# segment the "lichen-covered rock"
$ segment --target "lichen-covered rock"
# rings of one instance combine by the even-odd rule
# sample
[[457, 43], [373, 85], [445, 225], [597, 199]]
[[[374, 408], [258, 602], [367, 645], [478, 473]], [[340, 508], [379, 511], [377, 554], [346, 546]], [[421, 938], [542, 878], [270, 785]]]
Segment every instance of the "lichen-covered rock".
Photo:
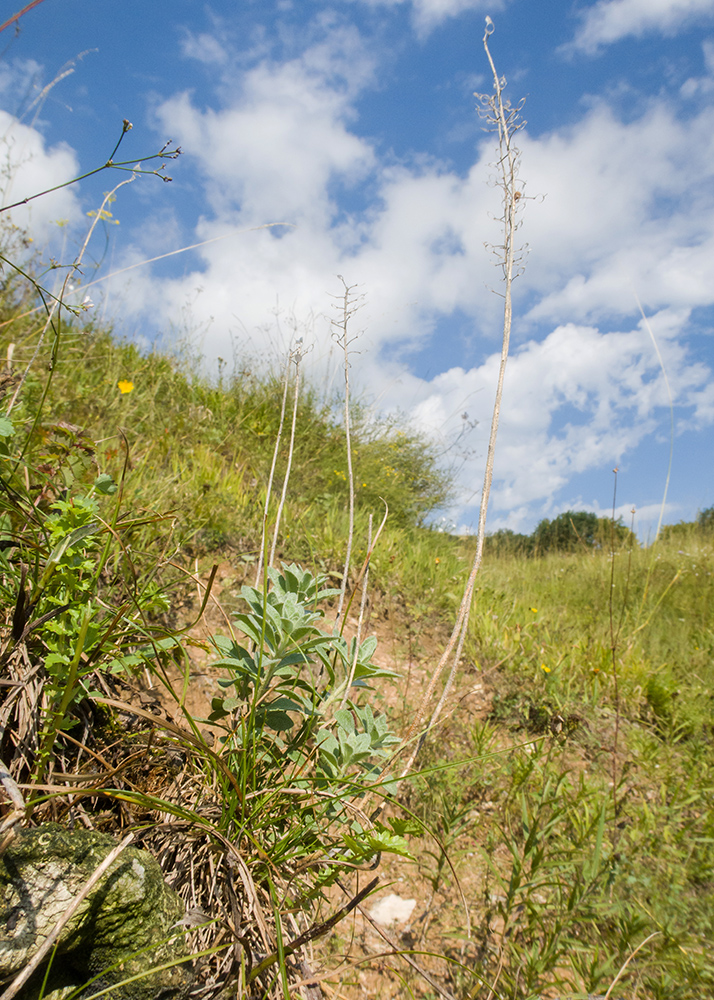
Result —
[[[190, 962], [162, 970], [158, 967], [187, 955], [180, 927], [174, 926], [183, 916], [184, 907], [179, 897], [165, 884], [160, 866], [149, 853], [130, 847], [123, 851], [62, 931], [44, 995], [59, 1000], [69, 990], [87, 986], [82, 995], [87, 997], [111, 985], [113, 1000], [177, 1000], [186, 994], [192, 981]], [[111, 836], [87, 830], [68, 831], [53, 823], [19, 832], [0, 860], [0, 978], [15, 975], [28, 963], [79, 891], [116, 844]], [[21, 992], [17, 1000], [31, 1000], [38, 996], [45, 972], [42, 968]], [[124, 982], [135, 976], [141, 977], [132, 983]]]

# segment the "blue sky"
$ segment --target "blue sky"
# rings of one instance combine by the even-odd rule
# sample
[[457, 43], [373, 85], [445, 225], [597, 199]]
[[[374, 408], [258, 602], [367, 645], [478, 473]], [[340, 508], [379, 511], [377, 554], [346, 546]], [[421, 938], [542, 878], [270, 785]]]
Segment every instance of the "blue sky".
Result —
[[[84, 270], [98, 312], [120, 332], [147, 344], [191, 337], [213, 373], [219, 356], [241, 367], [273, 363], [300, 337], [312, 348], [305, 362], [315, 380], [337, 386], [340, 368], [328, 325], [342, 276], [365, 297], [354, 322], [353, 381], [382, 410], [398, 410], [437, 441], [458, 474], [459, 498], [449, 517], [460, 528], [476, 524], [501, 332], [499, 274], [484, 244], [499, 243], [499, 192], [493, 185], [494, 144], [475, 112], [475, 93], [493, 89], [481, 42], [486, 14], [496, 23], [490, 47], [513, 103], [526, 97], [520, 176], [525, 195], [519, 237], [528, 247], [524, 272], [514, 286], [514, 320], [489, 526], [531, 531], [537, 521], [569, 508], [610, 511], [614, 466], [618, 467], [618, 511], [646, 537], [659, 518], [669, 460], [672, 399], [676, 440], [664, 521], [688, 519], [714, 503], [714, 11], [711, 0], [602, 0], [570, 3], [524, 0], [299, 0], [151, 4], [143, 0], [45, 0], [0, 36], [0, 113], [5, 204], [100, 164], [109, 154], [127, 117], [134, 125], [121, 147], [127, 157], [149, 155], [170, 138], [185, 151], [169, 168], [172, 184], [143, 176], [120, 190], [112, 210], [119, 223], [95, 234], [89, 253], [102, 267]], [[107, 172], [13, 213], [15, 222], [29, 225], [38, 245], [69, 260], [104, 192], [123, 178]], [[206, 241], [204, 246], [151, 264], [142, 261]], [[18, 9], [3, 1], [0, 20]]]

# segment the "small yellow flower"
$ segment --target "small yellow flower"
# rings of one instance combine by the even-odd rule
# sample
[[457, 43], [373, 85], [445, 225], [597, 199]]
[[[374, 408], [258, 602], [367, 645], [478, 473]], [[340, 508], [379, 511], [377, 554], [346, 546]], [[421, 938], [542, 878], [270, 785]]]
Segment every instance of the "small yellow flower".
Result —
[[438, 564], [440, 563], [440, 558], [438, 557], [435, 558], [435, 563]]
[[126, 380], [118, 380], [118, 387], [121, 394], [127, 394], [132, 392], [134, 388], [134, 383], [130, 381]]
[[534, 607], [531, 607], [530, 610], [532, 613], [537, 614], [537, 611], [538, 609]]
[[541, 663], [541, 668], [545, 673], [549, 673], [551, 672], [551, 668], [544, 663]]

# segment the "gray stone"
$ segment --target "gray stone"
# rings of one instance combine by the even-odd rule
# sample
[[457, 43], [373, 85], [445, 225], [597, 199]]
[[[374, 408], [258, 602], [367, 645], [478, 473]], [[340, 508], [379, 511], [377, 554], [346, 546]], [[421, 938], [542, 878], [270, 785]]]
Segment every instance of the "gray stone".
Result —
[[[129, 847], [124, 850], [87, 897], [61, 934], [43, 996], [59, 1000], [74, 989], [85, 987], [81, 996], [87, 997], [111, 985], [113, 1000], [179, 1000], [186, 995], [192, 981], [190, 962], [160, 971], [156, 967], [187, 955], [181, 928], [174, 925], [183, 917], [184, 907], [178, 895], [166, 885], [160, 866], [148, 852]], [[68, 831], [53, 823], [19, 832], [0, 859], [0, 978], [14, 976], [26, 966], [76, 895], [116, 844], [112, 836], [85, 830]], [[46, 963], [18, 995], [18, 1000], [35, 1000], [40, 994]], [[122, 982], [141, 973], [141, 979], [121, 986]]]

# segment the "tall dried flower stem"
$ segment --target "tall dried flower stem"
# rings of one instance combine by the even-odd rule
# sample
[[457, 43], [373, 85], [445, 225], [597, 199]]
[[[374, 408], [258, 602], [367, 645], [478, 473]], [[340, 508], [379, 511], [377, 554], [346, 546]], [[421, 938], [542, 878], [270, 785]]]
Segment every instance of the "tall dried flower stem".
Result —
[[288, 452], [287, 463], [280, 500], [277, 513], [268, 565], [272, 567], [275, 555], [279, 533], [281, 519], [287, 493], [292, 463], [297, 422], [300, 382], [300, 365], [304, 352], [302, 346], [302, 338], [300, 338], [297, 347], [290, 352], [290, 359], [295, 365], [293, 409], [290, 440]]
[[369, 561], [373, 546], [372, 532], [373, 526], [373, 517], [370, 513], [368, 524], [368, 539], [367, 549], [368, 553], [362, 578], [362, 591], [359, 617], [356, 630], [354, 654], [344, 693], [341, 701], [340, 708], [344, 708], [348, 700], [349, 692], [353, 682], [358, 660], [367, 603], [369, 574]]
[[[515, 235], [518, 227], [517, 216], [523, 194], [518, 179], [519, 152], [513, 143], [514, 136], [526, 123], [521, 117], [523, 101], [513, 108], [503, 96], [506, 80], [499, 76], [489, 49], [488, 40], [494, 29], [492, 19], [487, 16], [483, 44], [494, 79], [494, 92], [489, 95], [477, 94], [480, 104], [479, 112], [486, 122], [488, 130], [497, 132], [499, 141], [498, 181], [503, 193], [503, 215], [504, 243], [495, 249], [503, 272], [504, 302], [502, 346], [479, 514], [476, 551], [452, 633], [427, 687], [413, 721], [396, 754], [413, 744], [411, 755], [400, 776], [405, 776], [412, 768], [422, 741], [414, 742], [416, 736], [421, 732], [428, 707], [438, 682], [447, 664], [451, 659], [451, 667], [445, 690], [449, 690], [456, 672], [468, 626], [475, 582], [482, 563], [487, 510], [493, 474], [496, 443], [512, 322], [512, 286], [518, 262], [518, 251], [515, 246]], [[445, 701], [442, 697], [424, 732], [434, 726]]]
[[343, 610], [348, 582], [354, 532], [355, 495], [351, 439], [349, 361], [349, 346], [357, 337], [348, 337], [348, 326], [351, 319], [361, 306], [361, 296], [356, 297], [354, 293], [356, 285], [349, 286], [342, 275], [337, 275], [343, 286], [340, 306], [341, 314], [340, 319], [332, 321], [332, 337], [343, 351], [344, 361], [344, 416], [349, 495], [349, 521], [346, 554], [336, 618], [338, 624]]
[[259, 585], [267, 543], [267, 528], [271, 495], [277, 461], [281, 444], [286, 409], [289, 384], [289, 374], [290, 354], [286, 355], [283, 379], [283, 390], [280, 419], [278, 428], [267, 486], [263, 516], [261, 542], [255, 581], [255, 587]]

